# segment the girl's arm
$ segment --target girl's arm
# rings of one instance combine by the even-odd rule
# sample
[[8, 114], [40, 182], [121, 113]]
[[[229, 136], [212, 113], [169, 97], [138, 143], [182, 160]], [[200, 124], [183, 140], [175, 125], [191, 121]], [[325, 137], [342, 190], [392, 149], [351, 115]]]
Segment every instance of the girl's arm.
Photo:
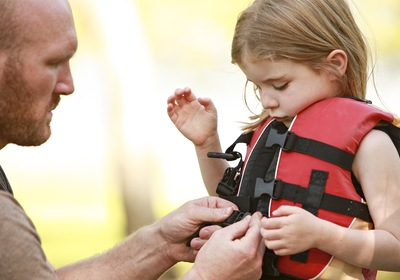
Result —
[[203, 180], [209, 194], [210, 195], [217, 195], [216, 190], [217, 186], [219, 182], [222, 178], [225, 171], [229, 166], [228, 162], [224, 159], [208, 158], [207, 155], [208, 152], [222, 152], [222, 150], [218, 134], [216, 131], [215, 134], [211, 137], [202, 145], [195, 145], [195, 148], [201, 172]]
[[388, 135], [381, 131], [373, 130], [363, 138], [357, 153], [353, 165], [353, 171], [360, 183], [363, 189], [371, 216], [374, 222], [374, 230], [366, 231], [362, 231], [343, 229], [337, 229], [338, 236], [331, 234], [332, 243], [324, 249], [329, 253], [332, 253], [351, 263], [353, 263], [361, 267], [372, 268], [381, 270], [400, 271], [400, 159], [397, 150]]
[[212, 101], [208, 98], [196, 98], [190, 88], [176, 89], [174, 94], [168, 98], [168, 104], [167, 111], [171, 120], [181, 133], [194, 144], [203, 180], [209, 194], [216, 195], [216, 188], [219, 181], [222, 177], [226, 168], [228, 167], [228, 163], [224, 160], [218, 159], [210, 159], [206, 156], [208, 152], [221, 152], [222, 150], [217, 130], [217, 111]]

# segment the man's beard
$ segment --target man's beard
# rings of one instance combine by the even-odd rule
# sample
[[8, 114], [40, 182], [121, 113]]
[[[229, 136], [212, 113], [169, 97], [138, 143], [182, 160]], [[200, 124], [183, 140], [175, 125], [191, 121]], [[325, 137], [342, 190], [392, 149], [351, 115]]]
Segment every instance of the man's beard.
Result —
[[[23, 75], [24, 71], [17, 58], [9, 58], [5, 64], [3, 71], [3, 77], [1, 77], [0, 92], [0, 138], [7, 143], [12, 143], [23, 146], [37, 146], [42, 144], [47, 141], [50, 136], [50, 122], [44, 117], [38, 120], [34, 114], [34, 107], [36, 102], [34, 89], [30, 88], [26, 80]], [[53, 100], [56, 105], [59, 101], [59, 96], [57, 96], [58, 100]]]

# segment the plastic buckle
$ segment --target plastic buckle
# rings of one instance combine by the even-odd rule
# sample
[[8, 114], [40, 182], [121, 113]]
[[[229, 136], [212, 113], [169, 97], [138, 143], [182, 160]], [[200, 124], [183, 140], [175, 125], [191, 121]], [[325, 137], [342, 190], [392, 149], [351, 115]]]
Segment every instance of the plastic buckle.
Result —
[[233, 196], [235, 193], [236, 187], [238, 183], [237, 180], [237, 175], [238, 177], [237, 170], [234, 169], [236, 168], [228, 167], [225, 172], [223, 177], [220, 182], [219, 182], [216, 190], [217, 194], [225, 196]]
[[251, 213], [247, 212], [243, 212], [238, 210], [234, 210], [233, 212], [225, 221], [221, 222], [204, 222], [191, 237], [187, 240], [186, 245], [188, 247], [190, 247], [191, 240], [197, 237], [199, 237], [199, 234], [202, 228], [207, 226], [214, 225], [218, 225], [222, 227], [225, 227], [237, 222], [241, 221], [244, 218], [249, 215], [251, 215]]
[[225, 171], [223, 177], [220, 182], [219, 182], [216, 190], [217, 194], [225, 196], [233, 196], [235, 195], [240, 182], [241, 176], [240, 172], [243, 164], [243, 162], [240, 155], [240, 160], [237, 166], [235, 167], [228, 167]]
[[265, 147], [271, 147], [274, 145], [278, 145], [282, 148], [283, 148], [286, 141], [286, 136], [287, 138], [288, 131], [282, 134], [278, 133], [278, 130], [274, 127], [272, 127], [267, 138], [265, 145]]
[[265, 145], [265, 147], [272, 147], [273, 145], [277, 145], [281, 147], [283, 151], [289, 151], [293, 150], [296, 145], [297, 141], [299, 137], [294, 133], [291, 131], [287, 131], [284, 133], [280, 134], [276, 128], [271, 128], [270, 132], [267, 138]]
[[251, 213], [247, 212], [243, 212], [238, 210], [234, 210], [230, 217], [229, 217], [224, 221], [221, 224], [222, 227], [225, 227], [240, 221], [244, 218], [249, 215], [251, 215]]
[[272, 199], [277, 199], [274, 194], [276, 183], [277, 185], [277, 180], [275, 180], [275, 179], [269, 182], [265, 182], [264, 179], [260, 178], [256, 178], [255, 190], [254, 195], [255, 198], [259, 198], [263, 195], [265, 194], [269, 195]]

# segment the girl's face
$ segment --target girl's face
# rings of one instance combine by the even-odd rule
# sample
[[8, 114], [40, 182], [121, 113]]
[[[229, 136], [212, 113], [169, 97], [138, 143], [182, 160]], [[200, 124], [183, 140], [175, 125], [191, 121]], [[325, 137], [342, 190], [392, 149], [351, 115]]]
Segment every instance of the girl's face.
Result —
[[323, 71], [318, 72], [307, 65], [290, 60], [286, 60], [273, 61], [268, 59], [256, 60], [244, 59], [240, 66], [249, 81], [253, 82], [257, 86], [262, 105], [269, 115], [279, 121], [283, 122], [287, 125], [291, 123], [292, 118], [309, 106], [318, 101], [338, 95], [339, 89], [337, 78]]

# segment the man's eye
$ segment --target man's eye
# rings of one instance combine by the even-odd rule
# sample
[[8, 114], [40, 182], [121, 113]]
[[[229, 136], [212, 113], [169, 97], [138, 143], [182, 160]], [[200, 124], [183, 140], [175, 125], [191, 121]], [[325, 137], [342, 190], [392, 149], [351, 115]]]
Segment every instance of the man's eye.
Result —
[[280, 91], [286, 89], [289, 83], [285, 83], [285, 84], [278, 86], [273, 85], [275, 86], [273, 86], [275, 90]]
[[54, 67], [55, 68], [59, 66], [60, 62], [58, 61], [52, 61], [47, 64], [51, 67]]
[[55, 58], [53, 59], [48, 61], [48, 65], [52, 67], [55, 67], [56, 68], [62, 64], [66, 61], [64, 58]]

